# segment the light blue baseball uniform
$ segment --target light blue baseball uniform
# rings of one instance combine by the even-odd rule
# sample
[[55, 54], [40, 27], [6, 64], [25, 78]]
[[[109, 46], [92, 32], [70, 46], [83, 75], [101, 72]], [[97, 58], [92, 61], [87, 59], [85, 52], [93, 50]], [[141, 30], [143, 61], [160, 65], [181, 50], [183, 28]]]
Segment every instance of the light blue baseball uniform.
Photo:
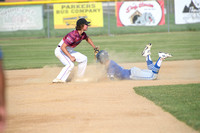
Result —
[[152, 59], [151, 61], [150, 56], [148, 56], [147, 59], [147, 63], [148, 69], [142, 69], [135, 67], [134, 67], [130, 69], [125, 69], [116, 63], [115, 61], [111, 60], [110, 61], [110, 62], [107, 69], [107, 73], [109, 78], [111, 79], [116, 78], [122, 80], [152, 80], [156, 79], [159, 71], [160, 67], [158, 64], [159, 60], [160, 62], [160, 57], [154, 66]]
[[117, 64], [117, 63], [112, 60], [111, 59], [108, 67], [107, 70], [108, 77], [112, 79], [113, 77], [114, 79], [114, 77], [122, 80], [123, 79], [130, 79], [130, 77], [131, 71], [129, 69], [125, 69]]

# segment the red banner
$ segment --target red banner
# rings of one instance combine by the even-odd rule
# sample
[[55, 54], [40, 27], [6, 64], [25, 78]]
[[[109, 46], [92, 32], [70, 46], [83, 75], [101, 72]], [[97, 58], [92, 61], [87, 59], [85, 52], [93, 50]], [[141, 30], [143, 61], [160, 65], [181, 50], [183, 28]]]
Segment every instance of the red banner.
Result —
[[164, 4], [164, 0], [160, 0], [156, 1], [146, 1], [122, 2], [118, 2], [116, 3], [117, 15], [117, 26], [121, 27], [122, 26], [149, 26], [164, 25], [165, 23]]

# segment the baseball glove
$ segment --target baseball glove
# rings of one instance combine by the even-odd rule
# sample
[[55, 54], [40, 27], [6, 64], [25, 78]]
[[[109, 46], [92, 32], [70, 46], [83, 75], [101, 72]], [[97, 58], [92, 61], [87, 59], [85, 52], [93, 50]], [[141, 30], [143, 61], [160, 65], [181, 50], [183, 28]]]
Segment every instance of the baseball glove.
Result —
[[94, 48], [94, 53], [96, 59], [96, 56], [99, 51], [99, 47], [98, 46]]

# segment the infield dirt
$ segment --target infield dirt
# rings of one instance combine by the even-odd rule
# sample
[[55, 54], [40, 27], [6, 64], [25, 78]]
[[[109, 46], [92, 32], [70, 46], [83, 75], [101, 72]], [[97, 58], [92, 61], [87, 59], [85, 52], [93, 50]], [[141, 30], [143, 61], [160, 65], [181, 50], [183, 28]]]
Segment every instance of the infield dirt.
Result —
[[[52, 84], [51, 82], [57, 75], [62, 68], [57, 67], [45, 67], [41, 69], [17, 70], [12, 70], [6, 71], [6, 76], [7, 86], [6, 90], [7, 94], [7, 124], [6, 133], [193, 133], [197, 132], [167, 112], [164, 111], [152, 102], [134, 92], [133, 87], [140, 86], [165, 85], [176, 84], [200, 83], [200, 60], [192, 60], [188, 61], [164, 61], [157, 80], [151, 81], [138, 81], [134, 80], [128, 81], [111, 81], [101, 78], [103, 71], [95, 66], [93, 65], [88, 65], [86, 75], [87, 82], [77, 82], [73, 81], [62, 84]], [[146, 69], [146, 63], [129, 63], [127, 64], [119, 64], [126, 68], [130, 68], [134, 66]]]

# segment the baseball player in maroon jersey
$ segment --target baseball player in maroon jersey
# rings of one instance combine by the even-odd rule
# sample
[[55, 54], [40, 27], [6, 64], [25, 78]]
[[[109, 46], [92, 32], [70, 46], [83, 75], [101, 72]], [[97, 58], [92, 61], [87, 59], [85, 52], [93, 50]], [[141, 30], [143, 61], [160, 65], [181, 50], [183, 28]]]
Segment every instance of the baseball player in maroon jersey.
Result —
[[61, 61], [64, 66], [61, 71], [58, 75], [53, 81], [53, 83], [66, 82], [67, 79], [70, 74], [70, 73], [74, 67], [74, 63], [75, 61], [78, 62], [78, 66], [77, 77], [81, 78], [84, 74], [86, 69], [87, 63], [87, 57], [79, 52], [73, 50], [78, 45], [79, 45], [82, 40], [86, 40], [93, 48], [95, 51], [99, 49], [94, 45], [93, 41], [89, 38], [85, 32], [87, 30], [90, 23], [86, 19], [82, 18], [78, 20], [76, 24], [76, 29], [67, 34], [60, 42], [55, 50], [55, 56]]

